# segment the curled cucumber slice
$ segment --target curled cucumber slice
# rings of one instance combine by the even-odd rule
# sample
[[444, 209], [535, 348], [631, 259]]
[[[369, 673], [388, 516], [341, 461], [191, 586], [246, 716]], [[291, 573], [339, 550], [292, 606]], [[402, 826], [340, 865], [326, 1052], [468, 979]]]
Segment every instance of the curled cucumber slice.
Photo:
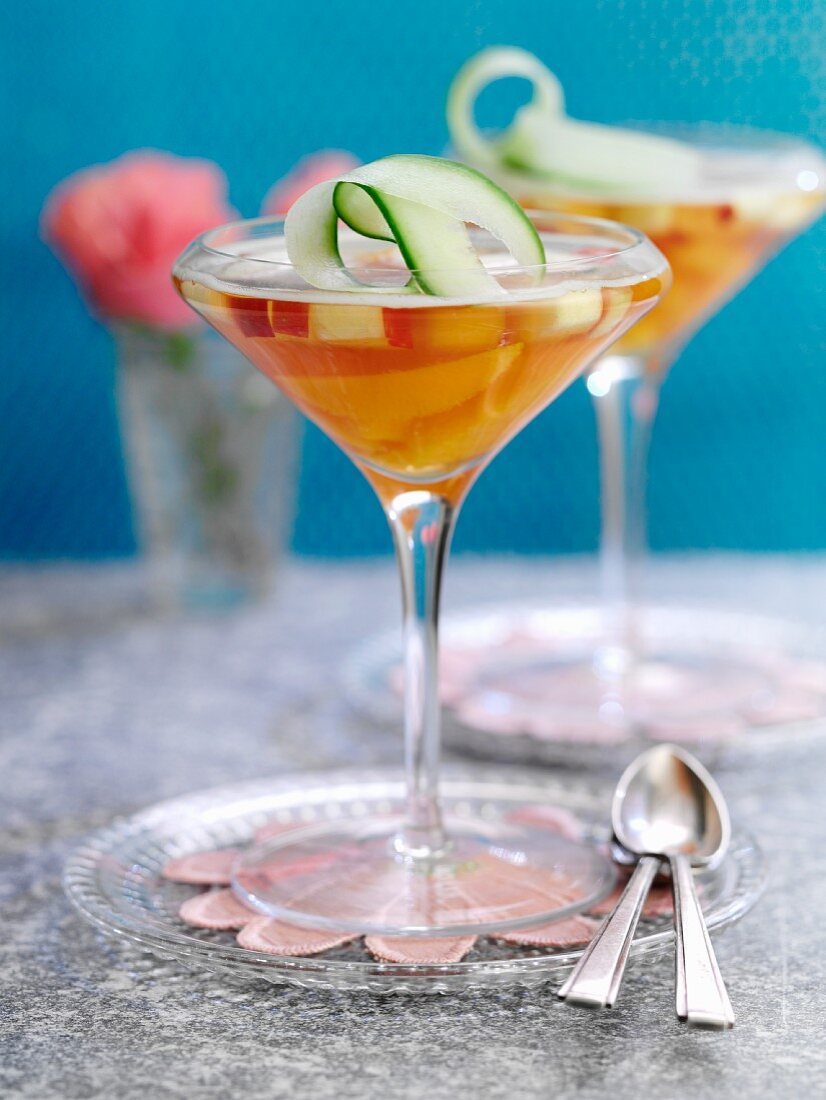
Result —
[[515, 47], [491, 47], [481, 51], [463, 65], [454, 79], [448, 94], [447, 107], [447, 123], [458, 153], [475, 164], [492, 169], [501, 167], [502, 156], [498, 142], [490, 140], [476, 125], [474, 110], [476, 101], [481, 92], [490, 84], [507, 77], [523, 77], [533, 84], [533, 98], [527, 109], [544, 119], [565, 117], [564, 93], [560, 82], [541, 61], [528, 51]]
[[[323, 290], [364, 291], [366, 284], [356, 279], [344, 264], [338, 246], [338, 219], [362, 236], [396, 242], [412, 275], [407, 290], [448, 297], [493, 297], [505, 293], [478, 256], [467, 227], [468, 223], [484, 228], [504, 244], [520, 267], [533, 268], [536, 282], [541, 280], [545, 259], [544, 247], [531, 221], [507, 193], [476, 170], [454, 162], [429, 156], [401, 155], [384, 158], [350, 172], [338, 180], [322, 183], [306, 192], [290, 209], [284, 226], [288, 254], [297, 272], [309, 283]], [[373, 291], [399, 292], [399, 288], [371, 287]]]
[[[624, 188], [645, 194], [688, 187], [699, 178], [702, 162], [701, 154], [685, 143], [639, 131], [576, 120], [566, 115], [564, 93], [558, 80], [534, 55], [517, 48], [494, 47], [482, 51], [465, 64], [455, 78], [448, 95], [447, 120], [458, 154], [488, 171], [517, 170], [562, 186], [608, 194]], [[483, 88], [504, 77], [524, 77], [533, 83], [533, 99], [517, 111], [509, 128], [491, 140], [475, 124], [474, 105]]]

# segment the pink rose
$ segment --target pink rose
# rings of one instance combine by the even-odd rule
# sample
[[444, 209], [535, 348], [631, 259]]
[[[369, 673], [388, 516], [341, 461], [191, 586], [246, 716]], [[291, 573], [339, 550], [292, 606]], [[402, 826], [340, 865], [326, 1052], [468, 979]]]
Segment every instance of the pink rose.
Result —
[[77, 172], [57, 186], [48, 197], [41, 216], [42, 238], [58, 253], [80, 284], [92, 308], [101, 318], [132, 321], [169, 331], [192, 325], [197, 318], [174, 290], [170, 276], [173, 262], [189, 242], [200, 233], [239, 216], [227, 201], [227, 183], [221, 170], [211, 162], [150, 150], [131, 152], [114, 161]]
[[351, 153], [338, 150], [323, 150], [305, 157], [281, 180], [272, 187], [265, 198], [262, 209], [264, 214], [277, 215], [286, 214], [290, 207], [303, 193], [316, 184], [341, 176], [359, 165], [360, 161]]

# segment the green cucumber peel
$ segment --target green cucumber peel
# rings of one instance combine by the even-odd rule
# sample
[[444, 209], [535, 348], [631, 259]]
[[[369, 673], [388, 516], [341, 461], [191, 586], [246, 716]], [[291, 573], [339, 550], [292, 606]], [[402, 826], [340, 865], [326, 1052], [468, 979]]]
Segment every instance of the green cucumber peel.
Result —
[[[322, 289], [394, 293], [416, 291], [446, 297], [500, 297], [506, 292], [487, 270], [475, 250], [466, 224], [479, 225], [503, 243], [520, 267], [535, 268], [535, 283], [541, 281], [546, 260], [543, 243], [527, 215], [505, 191], [473, 168], [440, 158], [420, 155], [396, 155], [363, 166], [334, 181], [317, 185], [300, 198], [287, 214], [285, 230], [288, 255], [297, 272], [312, 285]], [[356, 279], [343, 263], [338, 244], [338, 218], [363, 237], [396, 242], [412, 276], [406, 287], [370, 287]]]
[[460, 155], [473, 163], [492, 170], [500, 165], [501, 159], [497, 141], [491, 141], [476, 125], [474, 113], [475, 102], [483, 89], [497, 80], [508, 77], [523, 77], [532, 83], [533, 95], [529, 108], [534, 107], [545, 117], [562, 117], [565, 113], [564, 92], [558, 79], [532, 54], [520, 48], [495, 46], [484, 49], [466, 62], [455, 77], [448, 94], [447, 107], [447, 122], [453, 141]]
[[[456, 150], [462, 157], [490, 172], [509, 170], [566, 188], [604, 194], [625, 187], [635, 193], [646, 194], [684, 187], [700, 175], [701, 155], [687, 143], [639, 131], [579, 121], [566, 115], [563, 89], [557, 79], [532, 53], [513, 47], [490, 47], [470, 59], [458, 73], [448, 93], [447, 121]], [[495, 138], [488, 137], [478, 128], [474, 115], [475, 100], [486, 86], [504, 77], [524, 77], [533, 84], [533, 99], [518, 110], [510, 126]]]

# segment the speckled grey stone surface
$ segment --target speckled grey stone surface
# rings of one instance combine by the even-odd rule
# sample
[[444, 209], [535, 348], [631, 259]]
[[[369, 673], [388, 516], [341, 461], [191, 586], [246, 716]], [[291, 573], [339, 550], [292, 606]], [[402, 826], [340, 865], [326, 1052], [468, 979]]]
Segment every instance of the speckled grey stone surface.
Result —
[[[128, 569], [8, 571], [0, 577], [4, 640], [0, 652], [0, 774], [4, 778], [0, 815], [0, 1095], [37, 1098], [287, 1098], [527, 1098], [708, 1098], [822, 1095], [826, 1073], [826, 926], [822, 917], [826, 893], [826, 742], [811, 741], [786, 761], [760, 755], [718, 775], [737, 819], [757, 833], [771, 861], [771, 885], [756, 911], [716, 941], [739, 1021], [730, 1034], [689, 1032], [674, 1019], [671, 960], [642, 961], [631, 971], [618, 1008], [601, 1016], [560, 1005], [549, 991], [403, 1000], [311, 993], [289, 988], [242, 989], [207, 975], [191, 974], [103, 940], [70, 911], [58, 885], [63, 860], [80, 837], [116, 816], [168, 796], [223, 782], [323, 765], [395, 762], [400, 745], [394, 732], [371, 727], [342, 704], [335, 677], [352, 639], [392, 624], [398, 607], [390, 563], [289, 566], [274, 605], [228, 618], [152, 621], [112, 613], [131, 605], [134, 576]], [[670, 561], [654, 568], [653, 589], [815, 619], [826, 614], [826, 562], [809, 559]], [[546, 599], [587, 590], [593, 578], [588, 563], [459, 559], [450, 571], [448, 605], [465, 606], [481, 591], [486, 601], [510, 596]]]

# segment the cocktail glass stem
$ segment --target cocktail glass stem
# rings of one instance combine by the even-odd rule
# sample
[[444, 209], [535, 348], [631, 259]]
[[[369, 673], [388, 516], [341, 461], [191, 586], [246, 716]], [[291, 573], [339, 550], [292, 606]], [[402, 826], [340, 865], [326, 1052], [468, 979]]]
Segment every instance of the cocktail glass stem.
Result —
[[600, 562], [604, 616], [603, 640], [595, 656], [597, 674], [608, 681], [620, 678], [632, 668], [638, 654], [637, 611], [640, 595], [640, 574], [646, 548], [646, 505], [647, 460], [652, 426], [658, 404], [659, 382], [656, 372], [639, 356], [604, 356], [588, 377], [588, 388], [594, 400], [600, 451], [602, 524]]
[[405, 681], [404, 700], [404, 728], [406, 783], [406, 810], [404, 824], [394, 843], [398, 853], [410, 859], [436, 858], [446, 850], [447, 842], [442, 823], [438, 790], [440, 746], [440, 713], [438, 687], [438, 617], [441, 582], [456, 510], [445, 498], [428, 491], [411, 490], [392, 497], [386, 509], [393, 535], [401, 576], [403, 611], [403, 634]]

